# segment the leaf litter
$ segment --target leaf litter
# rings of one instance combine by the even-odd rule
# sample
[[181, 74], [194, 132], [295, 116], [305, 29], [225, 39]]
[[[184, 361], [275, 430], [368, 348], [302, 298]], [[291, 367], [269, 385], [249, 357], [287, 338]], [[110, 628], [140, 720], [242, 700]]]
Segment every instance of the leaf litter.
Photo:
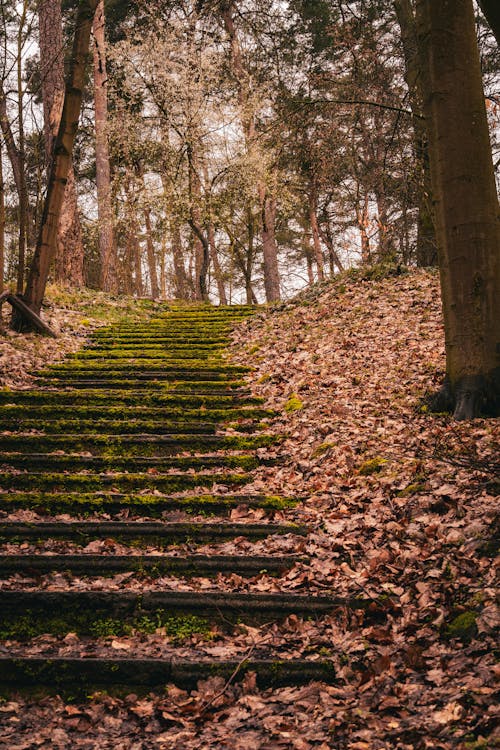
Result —
[[[215, 628], [209, 641], [198, 635], [176, 644], [161, 632], [95, 640], [72, 637], [39, 636], [29, 643], [33, 653], [108, 655], [121, 653], [169, 658], [239, 658], [252, 648], [252, 656], [327, 658], [336, 666], [337, 683], [332, 686], [316, 683], [304, 687], [260, 690], [250, 673], [238, 684], [211, 677], [190, 693], [170, 686], [164, 695], [115, 697], [98, 695], [80, 706], [53, 697], [36, 702], [22, 696], [0, 704], [0, 741], [10, 748], [96, 747], [137, 750], [191, 748], [335, 748], [339, 750], [477, 750], [499, 746], [496, 680], [499, 673], [492, 654], [497, 641], [495, 536], [498, 532], [498, 424], [489, 419], [457, 424], [444, 415], [429, 415], [422, 397], [439, 386], [445, 368], [437, 274], [422, 270], [389, 279], [330, 282], [239, 325], [233, 336], [232, 360], [256, 367], [247, 379], [253, 392], [279, 413], [266, 430], [287, 437], [259, 454], [278, 459], [277, 465], [257, 468], [246, 491], [300, 497], [303, 503], [280, 514], [285, 519], [310, 525], [308, 539], [293, 537], [253, 543], [243, 539], [195, 547], [197, 553], [242, 554], [246, 551], [300, 552], [310, 557], [277, 579], [263, 575], [248, 579], [220, 575], [216, 586], [249, 591], [273, 584], [282, 590], [369, 596], [396, 603], [380, 621], [369, 621], [361, 611], [339, 608], [330, 616], [311, 621], [295, 616], [256, 628], [240, 626], [230, 635]], [[172, 578], [142, 581], [142, 588], [214, 586], [213, 580]], [[81, 581], [45, 576], [47, 587], [78, 587]], [[137, 582], [117, 575], [115, 585], [132, 589]], [[22, 645], [6, 641], [2, 647], [15, 654]], [[291, 397], [301, 403], [300, 408], [286, 409]]]

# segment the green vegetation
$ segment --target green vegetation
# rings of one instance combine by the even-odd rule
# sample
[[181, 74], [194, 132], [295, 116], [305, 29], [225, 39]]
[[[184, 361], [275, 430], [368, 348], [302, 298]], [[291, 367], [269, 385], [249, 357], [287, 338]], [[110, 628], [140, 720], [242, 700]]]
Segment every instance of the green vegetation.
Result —
[[381, 457], [375, 457], [375, 458], [367, 460], [358, 467], [358, 473], [361, 475], [366, 476], [380, 472], [384, 466], [389, 461]]
[[292, 393], [285, 405], [285, 412], [289, 413], [303, 409], [304, 405], [296, 393]]

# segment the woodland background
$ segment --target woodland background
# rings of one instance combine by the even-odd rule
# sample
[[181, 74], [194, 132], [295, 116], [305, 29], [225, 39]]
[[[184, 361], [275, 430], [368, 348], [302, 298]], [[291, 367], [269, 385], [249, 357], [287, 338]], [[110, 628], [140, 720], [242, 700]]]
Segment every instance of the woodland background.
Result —
[[[436, 265], [437, 259], [414, 13], [410, 0], [363, 0], [355, 2], [231, 0], [227, 2], [113, 1], [97, 5], [84, 106], [61, 218], [53, 280], [77, 287], [85, 285], [117, 294], [247, 303], [284, 299], [300, 288], [357, 264]], [[0, 178], [0, 249], [6, 282], [22, 291], [40, 220], [49, 158], [59, 120], [77, 3], [52, 0], [1, 1], [2, 44], [0, 60], [1, 173]], [[500, 165], [498, 137], [500, 53], [479, 11], [477, 23], [495, 167]]]

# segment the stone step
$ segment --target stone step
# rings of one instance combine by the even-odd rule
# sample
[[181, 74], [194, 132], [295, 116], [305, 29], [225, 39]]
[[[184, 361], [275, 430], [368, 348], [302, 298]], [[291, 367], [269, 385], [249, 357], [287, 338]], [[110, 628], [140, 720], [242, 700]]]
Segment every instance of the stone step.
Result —
[[227, 455], [223, 453], [217, 455], [196, 455], [173, 457], [83, 456], [79, 454], [67, 454], [63, 455], [42, 453], [2, 453], [0, 457], [0, 464], [5, 472], [9, 470], [5, 467], [27, 470], [38, 470], [43, 469], [48, 472], [61, 471], [78, 471], [87, 470], [95, 472], [112, 471], [146, 471], [150, 469], [161, 472], [171, 468], [201, 470], [216, 467], [237, 468], [251, 471], [261, 464], [270, 465], [271, 459], [261, 461], [253, 454]]
[[389, 605], [383, 607], [371, 598], [308, 595], [284, 593], [258, 593], [250, 592], [236, 593], [217, 590], [203, 591], [190, 591], [143, 589], [140, 593], [124, 591], [88, 590], [69, 591], [8, 589], [0, 591], [0, 635], [8, 638], [17, 633], [19, 637], [45, 633], [57, 635], [73, 632], [83, 635], [96, 633], [98, 621], [116, 620], [122, 628], [128, 624], [132, 625], [140, 618], [146, 616], [160, 623], [162, 618], [191, 615], [202, 617], [206, 624], [213, 623], [230, 628], [240, 622], [251, 624], [278, 620], [293, 614], [303, 616], [317, 617], [333, 614], [338, 608], [369, 611], [380, 614], [382, 609], [389, 610]]
[[0, 419], [0, 431], [14, 430], [25, 433], [35, 430], [48, 434], [75, 433], [92, 433], [97, 432], [102, 435], [148, 434], [153, 435], [197, 434], [206, 435], [215, 434], [217, 423], [213, 422], [182, 421], [176, 420], [168, 421], [135, 419], [131, 416], [127, 419], [116, 420], [108, 419], [44, 419], [32, 419], [18, 418]]
[[116, 406], [120, 405], [159, 406], [174, 406], [192, 408], [200, 407], [213, 408], [239, 408], [247, 406], [260, 405], [264, 403], [263, 398], [233, 393], [209, 394], [183, 393], [177, 390], [174, 395], [164, 391], [124, 390], [110, 389], [107, 393], [103, 393], [102, 389], [70, 391], [66, 390], [24, 390], [14, 391], [5, 389], [0, 391], [0, 409], [3, 409], [5, 404], [16, 407], [28, 404], [50, 406], [54, 404], [76, 405], [81, 404], [89, 404], [93, 405], [102, 404]]
[[0, 435], [0, 452], [27, 452], [31, 453], [61, 451], [74, 453], [89, 452], [93, 455], [107, 455], [154, 456], [177, 455], [186, 451], [251, 450], [276, 444], [280, 438], [266, 434], [246, 436], [225, 436], [209, 434], [186, 434], [166, 435], [144, 434], [116, 434], [106, 435], [98, 433], [78, 434], [4, 434]]
[[[218, 422], [212, 421], [182, 420], [173, 420], [167, 421], [156, 419], [151, 420], [137, 419], [131, 415], [128, 419], [66, 419], [30, 419], [18, 418], [0, 419], [0, 431], [15, 431], [28, 433], [34, 430], [50, 434], [73, 433], [78, 432], [82, 434], [97, 432], [103, 435], [147, 434], [154, 435], [196, 434], [213, 435], [219, 429]], [[261, 427], [260, 422], [251, 421], [247, 422], [231, 422], [231, 427], [243, 433], [251, 431], [257, 432]]]
[[[226, 384], [231, 382], [230, 377], [234, 374], [229, 371], [213, 369], [198, 369], [160, 367], [156, 369], [143, 369], [133, 367], [133, 378], [138, 381], [160, 381], [164, 380], [185, 381], [208, 381]], [[59, 367], [54, 366], [50, 370], [38, 372], [38, 376], [42, 381], [46, 379], [57, 382], [96, 379], [114, 380], [127, 379], [126, 375], [130, 372], [130, 367], [118, 367], [113, 369], [99, 368]]]
[[154, 577], [167, 576], [209, 576], [237, 574], [246, 577], [255, 576], [261, 573], [276, 575], [283, 573], [299, 562], [307, 563], [307, 558], [296, 555], [267, 556], [251, 555], [204, 555], [200, 554], [180, 555], [141, 555], [53, 554], [0, 554], [0, 576], [6, 577], [15, 574], [30, 576], [44, 575], [56, 572], [65, 572], [78, 576], [103, 577], [125, 572]]
[[137, 492], [146, 489], [164, 492], [177, 492], [202, 487], [224, 486], [230, 488], [235, 488], [251, 482], [251, 474], [243, 473], [180, 473], [158, 474], [142, 473], [86, 474], [27, 472], [25, 473], [2, 473], [0, 480], [1, 485], [4, 490], [38, 490], [42, 492], [71, 491], [95, 492], [113, 488], [119, 491]]
[[141, 694], [155, 689], [163, 692], [169, 683], [184, 689], [194, 689], [199, 681], [218, 676], [226, 682], [231, 681], [239, 682], [250, 672], [255, 672], [259, 689], [308, 684], [312, 681], [335, 683], [335, 672], [332, 662], [325, 660], [251, 658], [236, 660], [186, 660], [172, 654], [172, 658], [81, 658], [59, 657], [0, 657], [0, 687], [12, 689], [30, 688], [35, 685], [54, 690], [65, 695], [65, 691], [69, 691], [70, 696], [85, 698], [95, 689], [124, 689]]
[[205, 363], [198, 360], [184, 360], [182, 364], [165, 362], [161, 360], [148, 360], [141, 362], [136, 359], [129, 361], [112, 361], [93, 362], [86, 361], [80, 362], [76, 360], [68, 361], [63, 364], [52, 365], [49, 370], [40, 373], [41, 376], [54, 373], [59, 377], [63, 375], [90, 377], [96, 374], [105, 373], [108, 377], [117, 374], [120, 378], [124, 371], [129, 371], [132, 365], [134, 373], [142, 373], [155, 375], [159, 373], [177, 375], [191, 379], [202, 380], [206, 374], [208, 379], [214, 379], [231, 374], [238, 374], [251, 371], [252, 368], [221, 363]]
[[[157, 517], [167, 512], [182, 511], [191, 514], [216, 515], [220, 516], [229, 515], [233, 510], [242, 506], [252, 509], [258, 508], [268, 512], [282, 511], [293, 508], [298, 504], [298, 499], [269, 495], [223, 494], [225, 495], [193, 494], [176, 497], [154, 494], [127, 494], [112, 492], [89, 493], [81, 492], [74, 493], [68, 492], [51, 493], [17, 492], [11, 491], [7, 493], [0, 493], [0, 509], [9, 512], [21, 509], [52, 515], [56, 515], [61, 513], [74, 515], [96, 513], [115, 514], [125, 511], [138, 516]], [[238, 524], [238, 533], [248, 532], [248, 524]], [[13, 528], [12, 535], [17, 536], [20, 527], [12, 527], [4, 524], [3, 529]], [[213, 523], [207, 526], [212, 534]], [[62, 531], [67, 530], [68, 524], [64, 524]], [[271, 533], [280, 533], [274, 527]], [[269, 527], [265, 524], [264, 535]], [[144, 528], [142, 522], [140, 529]]]
[[42, 387], [51, 387], [57, 389], [94, 389], [121, 390], [125, 389], [138, 390], [142, 388], [157, 390], [166, 387], [170, 391], [181, 390], [185, 392], [193, 392], [201, 394], [210, 394], [227, 395], [234, 392], [243, 394], [243, 390], [246, 385], [245, 381], [229, 381], [222, 378], [215, 380], [178, 379], [169, 374], [154, 375], [143, 373], [130, 378], [110, 377], [104, 376], [100, 378], [96, 376], [91, 379], [87, 379], [76, 377], [37, 377], [37, 383]]
[[172, 406], [168, 406], [114, 405], [109, 405], [104, 402], [95, 406], [91, 405], [60, 404], [14, 404], [0, 405], [0, 419], [4, 421], [8, 418], [12, 421], [12, 425], [16, 424], [14, 420], [28, 419], [37, 420], [49, 418], [53, 420], [66, 418], [81, 419], [101, 419], [106, 418], [112, 420], [128, 419], [169, 420], [176, 419], [186, 421], [233, 422], [239, 420], [256, 420], [272, 418], [276, 414], [273, 410], [251, 407], [241, 408], [238, 404], [230, 408], [214, 409], [210, 407], [188, 408], [181, 406], [174, 406], [176, 400], [172, 398]]

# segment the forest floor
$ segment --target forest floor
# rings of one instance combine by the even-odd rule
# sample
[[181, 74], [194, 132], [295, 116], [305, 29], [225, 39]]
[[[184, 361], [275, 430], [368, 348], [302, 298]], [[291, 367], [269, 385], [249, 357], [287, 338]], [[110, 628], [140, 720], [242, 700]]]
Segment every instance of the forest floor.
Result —
[[[436, 389], [444, 376], [444, 350], [437, 274], [422, 271], [382, 278], [352, 274], [309, 290], [291, 302], [260, 312], [236, 328], [230, 358], [256, 368], [247, 378], [252, 391], [278, 412], [265, 431], [287, 436], [280, 444], [260, 451], [279, 460], [276, 465], [258, 467], [245, 491], [283, 494], [304, 499], [296, 509], [278, 514], [284, 519], [308, 524], [312, 531], [297, 550], [297, 537], [260, 543], [264, 551], [305, 553], [310, 562], [296, 565], [278, 581], [264, 575], [248, 581], [231, 576], [231, 590], [306, 592], [387, 599], [387, 616], [379, 623], [367, 622], [360, 610], [315, 620], [289, 616], [282, 624], [242, 629], [236, 647], [222, 636], [211, 644], [185, 643], [186, 653], [195, 646], [201, 654], [244, 655], [269, 643], [284, 658], [318, 654], [333, 661], [337, 682], [259, 691], [250, 673], [238, 686], [212, 677], [190, 693], [173, 687], [164, 695], [114, 697], [101, 694], [82, 704], [51, 696], [37, 702], [17, 695], [0, 702], [0, 748], [27, 750], [33, 748], [147, 750], [223, 748], [229, 750], [311, 750], [487, 750], [500, 746], [494, 681], [499, 672], [493, 656], [498, 616], [495, 606], [495, 538], [498, 534], [499, 423], [489, 419], [456, 424], [447, 416], [428, 413], [424, 395]], [[14, 388], [29, 384], [28, 370], [74, 350], [105, 313], [91, 317], [88, 300], [72, 314], [60, 304], [60, 326], [72, 329], [55, 343], [34, 340], [29, 349], [14, 335], [1, 345], [21, 350], [17, 376], [3, 368], [4, 383]], [[110, 639], [106, 648], [126, 653], [143, 648], [130, 639]], [[241, 539], [219, 545], [218, 552], [244, 552], [250, 544]], [[232, 519], [259, 520], [262, 510], [234, 509]], [[78, 650], [83, 646], [73, 639], [66, 646]], [[59, 586], [48, 580], [47, 589]]]

